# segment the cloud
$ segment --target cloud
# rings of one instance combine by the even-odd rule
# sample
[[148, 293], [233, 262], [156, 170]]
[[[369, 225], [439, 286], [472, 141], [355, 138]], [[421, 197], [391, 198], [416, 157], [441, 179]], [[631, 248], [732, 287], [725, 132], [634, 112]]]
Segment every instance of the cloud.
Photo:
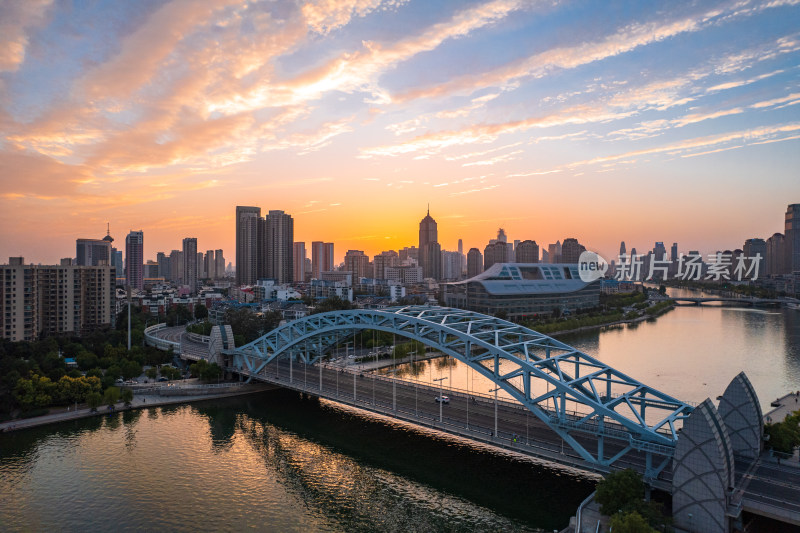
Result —
[[[434, 86], [413, 89], [403, 93], [391, 95], [392, 102], [402, 102], [423, 98], [437, 98], [458, 94], [470, 94], [476, 90], [491, 87], [509, 88], [523, 78], [541, 78], [554, 71], [572, 69], [633, 51], [638, 48], [669, 39], [685, 33], [694, 33], [716, 24], [722, 24], [734, 18], [749, 16], [758, 11], [783, 5], [796, 4], [795, 0], [783, 2], [773, 2], [747, 10], [737, 9], [742, 3], [733, 3], [730, 10], [714, 8], [688, 16], [671, 20], [655, 20], [648, 22], [630, 24], [596, 41], [554, 48], [520, 59], [486, 72], [464, 75]], [[717, 69], [717, 73], [734, 72], [755, 61], [761, 61], [767, 58], [763, 52], [754, 50], [735, 56], [728, 56], [726, 67]], [[776, 55], [793, 51], [800, 45], [795, 38], [783, 38], [778, 44], [778, 49], [771, 53]]]
[[216, 11], [230, 5], [239, 4], [238, 0], [174, 0], [158, 9], [139, 27], [131, 34], [123, 38], [119, 52], [110, 60], [91, 70], [82, 81], [81, 87], [91, 99], [124, 99], [149, 81], [160, 66], [174, 51], [178, 43], [197, 28], [207, 24]]
[[533, 128], [542, 128], [572, 124], [583, 124], [595, 122], [604, 122], [630, 116], [631, 112], [609, 112], [599, 107], [585, 106], [578, 106], [538, 117], [504, 123], [471, 125], [461, 129], [425, 134], [405, 142], [362, 149], [359, 157], [366, 158], [377, 156], [395, 156], [420, 152], [428, 155], [437, 153], [449, 147], [468, 144], [492, 142], [502, 135], [527, 130]]
[[363, 17], [380, 7], [384, 9], [394, 8], [405, 3], [408, 0], [313, 0], [302, 5], [301, 12], [311, 30], [323, 35], [348, 24], [353, 17]]
[[435, 49], [445, 41], [465, 36], [478, 29], [505, 18], [508, 14], [521, 8], [523, 4], [522, 0], [495, 0], [488, 3], [468, 8], [455, 14], [451, 19], [431, 26], [418, 35], [402, 39], [393, 45], [385, 46], [375, 42], [365, 41], [361, 50], [344, 54], [317, 68], [285, 81], [269, 80], [243, 92], [215, 99], [208, 104], [208, 112], [235, 113], [268, 107], [296, 105], [318, 99], [327, 92], [338, 91], [349, 93], [361, 90], [371, 94], [374, 102], [387, 102], [386, 94], [376, 84], [377, 78], [388, 69], [421, 53]]
[[27, 30], [40, 26], [44, 23], [47, 10], [52, 5], [52, 0], [8, 0], [0, 4], [0, 72], [7, 71], [15, 72], [24, 61], [29, 41]]

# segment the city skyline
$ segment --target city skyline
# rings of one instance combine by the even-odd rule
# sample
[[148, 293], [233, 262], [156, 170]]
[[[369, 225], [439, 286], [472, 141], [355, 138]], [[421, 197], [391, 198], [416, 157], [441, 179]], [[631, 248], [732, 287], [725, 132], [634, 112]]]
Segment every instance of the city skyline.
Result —
[[798, 197], [796, 169], [800, 166], [800, 118], [798, 6], [796, 1], [673, 3], [664, 12], [648, 6], [576, 6], [512, 1], [419, 3], [370, 1], [335, 4], [158, 2], [89, 7], [46, 2], [6, 3], [0, 11], [0, 93], [0, 253], [46, 264], [73, 255], [76, 238], [102, 238], [108, 220], [118, 243], [130, 229], [145, 232], [144, 258], [173, 249], [185, 236], [197, 237], [200, 248], [223, 248], [235, 263], [234, 205], [258, 205], [294, 216], [296, 242], [335, 242], [337, 264], [349, 248], [371, 256], [417, 243], [418, 223], [429, 201], [443, 250], [483, 248], [502, 226], [511, 240], [535, 240], [540, 247], [571, 237], [612, 258], [621, 240], [646, 251], [657, 241], [678, 242], [682, 250], [738, 249], [746, 239], [782, 232], [784, 208]]

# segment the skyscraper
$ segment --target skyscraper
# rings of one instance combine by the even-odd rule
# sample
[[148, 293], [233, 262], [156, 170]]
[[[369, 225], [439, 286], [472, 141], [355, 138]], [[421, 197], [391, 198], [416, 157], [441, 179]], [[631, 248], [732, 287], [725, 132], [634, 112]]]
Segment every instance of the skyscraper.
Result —
[[293, 263], [293, 218], [289, 215], [280, 210], [271, 210], [265, 218], [263, 241], [265, 266], [264, 270], [266, 277], [275, 279], [278, 284], [292, 283], [294, 274]]
[[493, 243], [489, 244], [485, 247], [484, 254], [483, 269], [488, 270], [494, 263], [504, 263], [508, 262], [508, 250], [507, 243], [498, 240]]
[[312, 244], [312, 277], [315, 279], [322, 279], [321, 273], [332, 270], [334, 266], [334, 243], [327, 243], [320, 241], [314, 241]]
[[519, 243], [516, 247], [516, 263], [539, 263], [539, 246], [534, 240], [526, 240]]
[[261, 213], [260, 207], [246, 206], [236, 206], [236, 285], [254, 285], [258, 277], [259, 247], [259, 224]]
[[136, 289], [143, 290], [144, 286], [143, 281], [143, 267], [144, 263], [143, 256], [143, 231], [131, 231], [126, 238], [126, 255], [125, 259], [126, 265], [126, 277], [127, 285]]
[[216, 267], [215, 254], [214, 250], [207, 250], [204, 260], [205, 260], [205, 277], [212, 280], [216, 278]]
[[785, 242], [784, 235], [780, 233], [775, 233], [766, 241], [767, 253], [766, 262], [764, 270], [765, 275], [780, 275], [786, 273], [785, 246]]
[[365, 277], [369, 277], [369, 258], [363, 251], [357, 250], [348, 250], [344, 258], [345, 271], [351, 271], [353, 283], [357, 283], [359, 278]]
[[[758, 264], [758, 277], [762, 277], [765, 275], [765, 271], [767, 255], [767, 245], [765, 240], [760, 238], [752, 238], [746, 240], [742, 249], [742, 253], [745, 259], [748, 269], [753, 268], [753, 262], [756, 261], [756, 255], [760, 256], [760, 261]], [[748, 274], [748, 280], [756, 273], [754, 272]], [[734, 266], [737, 264], [734, 261]]]
[[467, 275], [469, 279], [483, 272], [483, 260], [481, 252], [478, 248], [471, 248], [467, 254]]
[[111, 241], [105, 239], [91, 239], [81, 238], [76, 240], [76, 265], [81, 266], [86, 266], [111, 265], [111, 244], [112, 238], [108, 236]]
[[800, 204], [790, 204], [787, 208], [785, 216], [785, 229], [784, 234], [786, 270], [790, 274], [794, 272], [800, 271]]
[[548, 245], [548, 249], [549, 261], [551, 263], [560, 263], [562, 258], [562, 245], [560, 241], [558, 241], [554, 244]]
[[184, 238], [183, 241], [183, 250], [182, 248], [184, 264], [183, 268], [184, 272], [183, 283], [188, 286], [191, 294], [196, 293], [198, 274], [197, 251], [197, 238]]
[[303, 282], [305, 278], [306, 253], [305, 242], [295, 242], [293, 245], [293, 267], [294, 271], [293, 278], [295, 282]]
[[423, 276], [427, 278], [440, 279], [441, 275], [441, 248], [438, 242], [438, 227], [436, 221], [431, 217], [428, 209], [426, 216], [421, 221], [419, 227], [419, 263], [423, 270]]
[[221, 279], [226, 277], [225, 266], [225, 260], [222, 249], [217, 249], [215, 252], [215, 279]]
[[386, 268], [397, 266], [399, 263], [399, 258], [398, 253], [393, 250], [385, 251], [380, 254], [374, 256], [373, 261], [374, 279], [386, 279]]
[[577, 239], [573, 238], [566, 238], [561, 247], [561, 262], [566, 263], [574, 264], [578, 263], [580, 255], [585, 249], [585, 247], [579, 243]]

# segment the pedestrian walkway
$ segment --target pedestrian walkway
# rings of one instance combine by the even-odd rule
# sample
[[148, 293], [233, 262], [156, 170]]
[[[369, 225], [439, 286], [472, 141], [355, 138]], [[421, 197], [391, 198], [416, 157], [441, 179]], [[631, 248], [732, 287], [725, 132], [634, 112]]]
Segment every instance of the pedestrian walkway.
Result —
[[79, 405], [77, 411], [73, 408], [41, 416], [24, 419], [18, 419], [0, 423], [0, 432], [14, 431], [44, 425], [94, 416], [105, 415], [111, 412], [132, 409], [137, 409], [184, 403], [249, 394], [271, 389], [271, 386], [262, 384], [248, 384], [233, 392], [227, 390], [221, 393], [207, 393], [194, 395], [168, 396], [159, 395], [157, 391], [150, 390], [145, 394], [135, 394], [130, 407], [125, 407], [123, 403], [118, 403], [116, 409], [111, 411], [104, 405], [93, 412], [86, 405]]

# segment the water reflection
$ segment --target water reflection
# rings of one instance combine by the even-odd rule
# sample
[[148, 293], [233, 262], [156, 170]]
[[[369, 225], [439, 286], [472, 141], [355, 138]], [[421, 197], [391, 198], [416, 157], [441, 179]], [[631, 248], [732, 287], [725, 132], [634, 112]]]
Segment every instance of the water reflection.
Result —
[[560, 528], [594, 484], [579, 477], [427, 434], [282, 390], [211, 403], [120, 413], [0, 436], [0, 522], [5, 530], [77, 530], [111, 522], [115, 529], [189, 530], [438, 531], [466, 531], [487, 530], [522, 531]]

